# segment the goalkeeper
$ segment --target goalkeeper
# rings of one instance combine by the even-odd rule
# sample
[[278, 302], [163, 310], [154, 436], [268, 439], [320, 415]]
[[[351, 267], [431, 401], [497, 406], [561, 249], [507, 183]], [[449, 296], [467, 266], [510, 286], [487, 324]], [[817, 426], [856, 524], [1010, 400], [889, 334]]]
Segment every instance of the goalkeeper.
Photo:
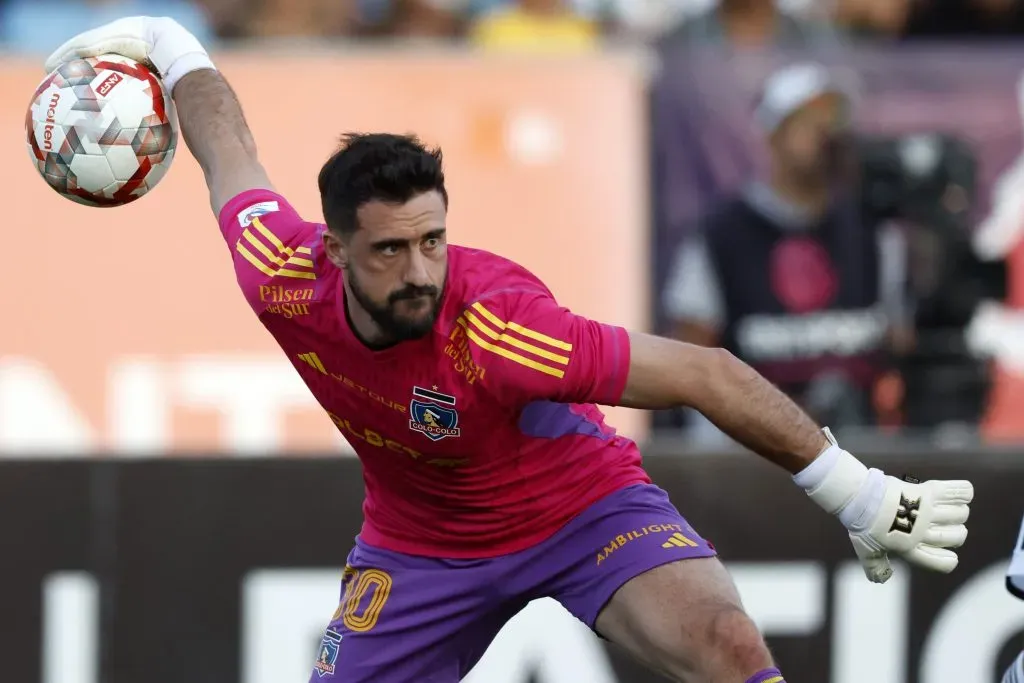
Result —
[[[725, 351], [683, 344], [587, 319], [561, 307], [540, 280], [523, 268], [494, 254], [447, 244], [448, 193], [440, 156], [414, 138], [387, 134], [350, 135], [321, 171], [319, 183], [326, 224], [304, 220], [269, 179], [235, 93], [196, 39], [172, 20], [134, 17], [73, 37], [46, 62], [50, 70], [76, 57], [115, 53], [153, 64], [174, 96], [184, 138], [205, 175], [220, 229], [233, 255], [236, 277], [255, 313], [286, 352], [314, 395], [355, 445], [366, 479], [365, 522], [345, 571], [346, 596], [325, 633], [311, 678], [324, 683], [455, 683], [465, 676], [502, 625], [532, 598], [553, 597], [602, 636], [678, 681], [783, 683], [784, 679], [711, 545], [699, 536], [641, 468], [639, 448], [606, 425], [597, 403], [647, 409], [686, 405], [697, 409], [735, 440], [791, 474], [797, 486], [845, 527], [870, 581], [887, 581], [894, 556], [935, 572], [955, 569], [974, 488], [966, 481], [907, 482], [867, 467], [760, 375]], [[309, 314], [285, 319], [269, 311], [259, 292], [282, 286], [309, 288]], [[469, 383], [444, 349], [454, 339], [472, 367], [487, 370]], [[722, 500], [742, 506], [744, 495], [721, 481]], [[765, 511], [749, 503], [747, 513], [760, 521]], [[365, 396], [389, 397], [386, 406]]]

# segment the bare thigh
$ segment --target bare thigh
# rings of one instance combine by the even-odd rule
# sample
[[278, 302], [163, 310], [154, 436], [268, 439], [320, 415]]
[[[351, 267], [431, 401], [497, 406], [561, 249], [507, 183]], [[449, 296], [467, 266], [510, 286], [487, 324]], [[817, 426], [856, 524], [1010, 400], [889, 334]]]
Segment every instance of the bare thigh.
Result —
[[598, 616], [595, 628], [603, 637], [624, 648], [635, 657], [678, 681], [688, 683], [741, 683], [759, 671], [773, 666], [770, 655], [757, 628], [745, 613], [736, 587], [722, 563], [715, 557], [682, 560], [662, 565], [635, 577], [619, 588]]

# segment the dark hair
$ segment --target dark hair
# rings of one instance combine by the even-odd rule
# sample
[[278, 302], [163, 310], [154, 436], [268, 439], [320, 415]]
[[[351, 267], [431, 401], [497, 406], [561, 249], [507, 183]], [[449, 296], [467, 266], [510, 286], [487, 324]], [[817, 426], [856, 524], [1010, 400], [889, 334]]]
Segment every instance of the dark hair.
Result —
[[417, 195], [431, 191], [438, 191], [443, 196], [446, 207], [448, 202], [440, 148], [428, 148], [414, 135], [348, 133], [343, 135], [340, 148], [324, 165], [319, 173], [318, 182], [324, 218], [329, 228], [342, 235], [352, 234], [358, 227], [356, 212], [361, 206], [373, 200], [399, 204], [408, 201]]

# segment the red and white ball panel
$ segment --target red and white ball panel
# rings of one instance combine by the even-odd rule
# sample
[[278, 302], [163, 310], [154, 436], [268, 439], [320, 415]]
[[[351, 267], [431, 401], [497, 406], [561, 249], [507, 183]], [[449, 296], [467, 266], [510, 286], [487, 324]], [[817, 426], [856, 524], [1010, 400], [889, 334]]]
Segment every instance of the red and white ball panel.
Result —
[[37, 89], [26, 117], [26, 130], [29, 153], [37, 169], [52, 188], [71, 200], [94, 206], [117, 206], [133, 201], [155, 187], [170, 166], [178, 139], [178, 129], [171, 99], [157, 76], [145, 66], [122, 56], [107, 55], [67, 63], [46, 77]]

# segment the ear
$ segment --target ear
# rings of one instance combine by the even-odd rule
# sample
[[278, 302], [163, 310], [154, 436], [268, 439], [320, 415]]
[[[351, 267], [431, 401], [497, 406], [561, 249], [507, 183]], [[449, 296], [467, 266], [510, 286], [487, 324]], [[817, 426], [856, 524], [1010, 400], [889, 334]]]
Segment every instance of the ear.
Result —
[[348, 251], [344, 240], [337, 235], [332, 231], [328, 229], [323, 234], [322, 238], [325, 251], [328, 259], [337, 267], [341, 269], [345, 269], [348, 262]]

